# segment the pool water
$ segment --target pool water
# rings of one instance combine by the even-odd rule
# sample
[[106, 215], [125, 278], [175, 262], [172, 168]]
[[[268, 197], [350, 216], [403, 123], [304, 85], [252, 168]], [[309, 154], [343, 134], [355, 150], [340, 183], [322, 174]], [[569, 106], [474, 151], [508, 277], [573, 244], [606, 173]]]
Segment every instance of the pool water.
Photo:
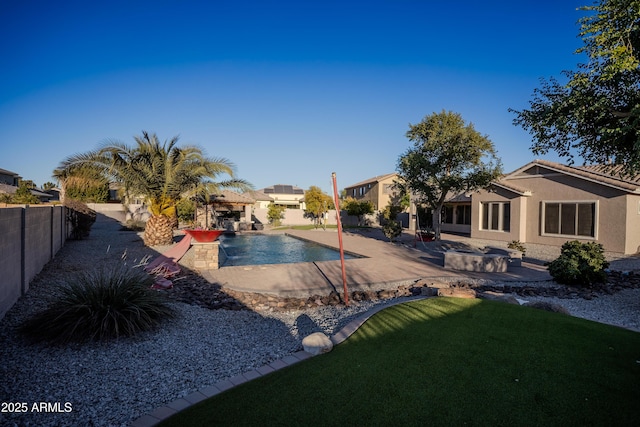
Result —
[[[298, 239], [285, 235], [225, 235], [220, 238], [220, 243], [227, 256], [223, 266], [236, 266], [291, 263], [340, 260], [339, 251], [314, 243]], [[345, 253], [345, 259], [355, 258]]]

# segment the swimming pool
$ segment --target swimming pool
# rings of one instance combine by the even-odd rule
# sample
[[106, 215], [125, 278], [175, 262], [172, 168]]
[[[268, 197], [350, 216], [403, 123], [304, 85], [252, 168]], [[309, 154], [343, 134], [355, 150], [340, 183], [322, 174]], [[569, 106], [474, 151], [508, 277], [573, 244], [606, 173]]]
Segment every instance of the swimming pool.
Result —
[[[220, 244], [227, 256], [222, 266], [236, 266], [291, 263], [321, 261], [340, 260], [339, 251], [314, 243], [294, 238], [287, 235], [263, 235], [259, 234], [251, 235], [225, 235], [220, 238]], [[355, 257], [345, 253], [345, 259], [350, 259]]]

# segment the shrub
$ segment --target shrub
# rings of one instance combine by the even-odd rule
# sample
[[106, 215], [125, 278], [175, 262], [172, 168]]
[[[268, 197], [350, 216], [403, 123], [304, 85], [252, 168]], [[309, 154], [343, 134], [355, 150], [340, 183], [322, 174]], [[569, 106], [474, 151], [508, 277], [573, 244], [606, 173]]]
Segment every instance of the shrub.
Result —
[[176, 203], [177, 214], [179, 221], [183, 223], [189, 224], [193, 224], [196, 211], [196, 202], [188, 198], [182, 198]]
[[510, 249], [514, 249], [520, 251], [524, 256], [526, 253], [526, 248], [523, 243], [518, 240], [515, 240], [508, 243], [507, 247]]
[[270, 203], [268, 207], [267, 217], [270, 223], [274, 226], [280, 226], [281, 222], [285, 215], [285, 211], [286, 207], [285, 206], [277, 205]]
[[402, 227], [401, 223], [397, 221], [397, 215], [402, 212], [403, 208], [401, 206], [395, 205], [390, 202], [385, 208], [382, 214], [384, 220], [382, 228], [385, 235], [389, 240], [393, 242], [396, 238], [402, 234]]
[[173, 310], [166, 303], [166, 297], [150, 288], [155, 279], [144, 271], [120, 267], [112, 269], [102, 269], [80, 273], [64, 285], [60, 286], [57, 296], [47, 309], [31, 318], [21, 325], [21, 331], [36, 342], [45, 341], [53, 343], [81, 342], [94, 340], [99, 341], [134, 335], [141, 331], [150, 330], [165, 318], [173, 317]]
[[609, 265], [604, 256], [604, 251], [602, 245], [594, 242], [582, 243], [578, 241], [569, 241], [562, 245], [561, 254], [557, 259], [548, 264], [548, 270], [556, 282], [569, 285], [582, 286], [589, 286], [595, 283], [602, 283], [606, 281], [606, 274], [605, 270]]
[[67, 213], [67, 219], [70, 223], [72, 228], [71, 233], [71, 238], [78, 240], [89, 236], [91, 227], [96, 220], [97, 215], [95, 211], [89, 208], [85, 203], [72, 199], [65, 199], [64, 206], [68, 208]]

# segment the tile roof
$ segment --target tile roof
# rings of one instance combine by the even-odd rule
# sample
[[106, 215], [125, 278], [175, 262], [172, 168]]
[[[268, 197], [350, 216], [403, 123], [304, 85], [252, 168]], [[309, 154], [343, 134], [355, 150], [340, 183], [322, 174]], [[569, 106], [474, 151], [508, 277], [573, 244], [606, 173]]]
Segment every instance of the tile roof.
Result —
[[251, 204], [255, 203], [255, 199], [252, 198], [244, 194], [240, 194], [229, 190], [224, 190], [221, 194], [216, 196], [212, 200], [213, 203], [222, 203], [245, 204]]
[[621, 170], [620, 166], [617, 168], [605, 165], [595, 165], [578, 167], [570, 166], [544, 160], [535, 160], [533, 163], [571, 175], [629, 192], [636, 192], [640, 193], [640, 181], [634, 178], [628, 178], [617, 175]]
[[252, 191], [247, 191], [243, 193], [242, 194], [257, 201], [271, 201], [274, 199], [261, 191], [256, 191], [250, 190]]

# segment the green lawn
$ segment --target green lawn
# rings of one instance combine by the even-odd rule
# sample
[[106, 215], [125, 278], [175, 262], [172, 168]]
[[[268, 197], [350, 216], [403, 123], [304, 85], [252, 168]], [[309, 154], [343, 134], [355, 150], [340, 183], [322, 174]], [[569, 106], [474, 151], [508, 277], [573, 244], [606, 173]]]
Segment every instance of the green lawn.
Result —
[[311, 426], [319, 425], [348, 426], [390, 425], [401, 426], [449, 425], [510, 426], [605, 426], [640, 425], [640, 334], [560, 314], [485, 300], [434, 298], [391, 307], [373, 316], [357, 332], [331, 352], [247, 383], [200, 403], [168, 419], [162, 426], [252, 425]]

